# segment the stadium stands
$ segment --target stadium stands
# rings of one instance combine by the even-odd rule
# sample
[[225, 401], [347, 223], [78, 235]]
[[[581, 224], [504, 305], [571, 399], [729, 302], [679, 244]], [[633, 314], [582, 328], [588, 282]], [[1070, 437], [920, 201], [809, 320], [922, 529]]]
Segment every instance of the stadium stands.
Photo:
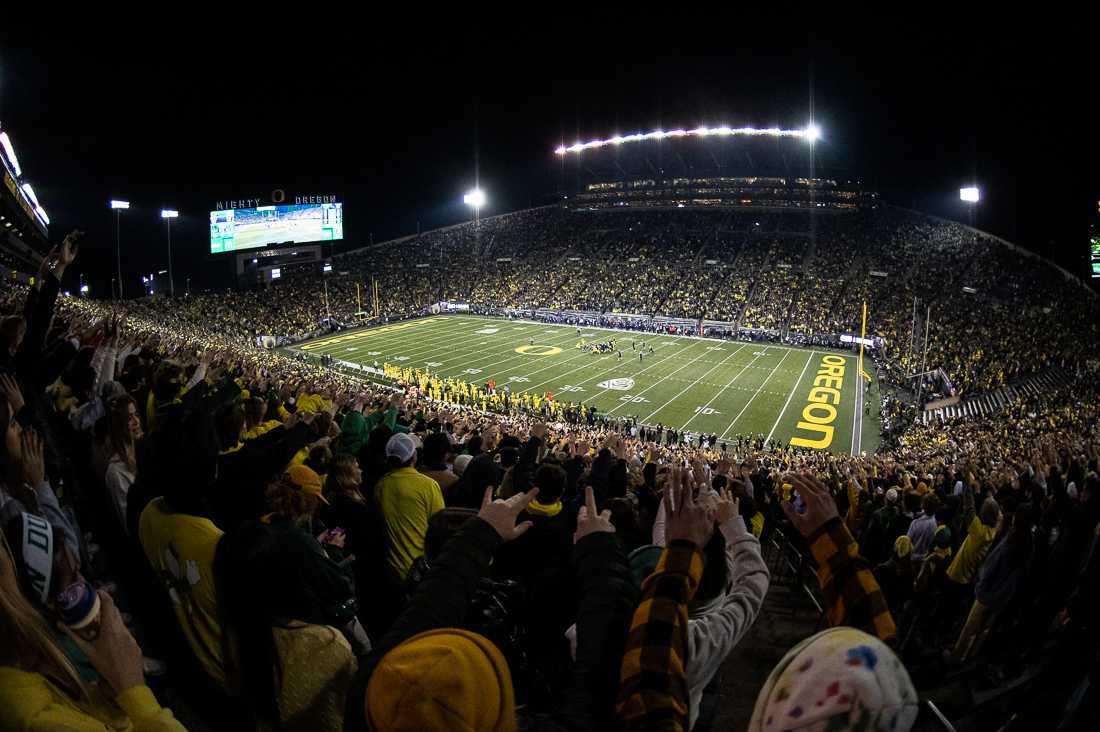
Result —
[[[781, 583], [819, 609], [793, 630], [775, 657], [798, 644], [768, 679], [740, 664], [734, 690], [756, 703], [752, 728], [837, 698], [817, 719], [832, 729], [859, 728], [868, 712], [884, 728], [909, 729], [932, 701], [954, 719], [967, 719], [981, 697], [985, 722], [1013, 718], [1024, 728], [1080, 721], [1065, 700], [1094, 671], [1100, 572], [1100, 395], [1097, 300], [1057, 270], [986, 235], [911, 212], [881, 206], [811, 215], [803, 211], [534, 209], [354, 251], [338, 258], [324, 298], [320, 272], [292, 272], [266, 290], [117, 302], [58, 297], [61, 277], [78, 253], [73, 238], [48, 257], [34, 287], [3, 283], [0, 404], [8, 413], [0, 496], [5, 547], [0, 557], [0, 626], [10, 630], [0, 653], [0, 722], [12, 727], [99, 721], [142, 729], [180, 729], [146, 684], [192, 728], [449, 729], [456, 714], [469, 729], [642, 729], [660, 719], [678, 729], [709, 729], [719, 707], [717, 675], [725, 657], [768, 631], [754, 620]], [[887, 393], [880, 418], [892, 438], [881, 454], [853, 456], [793, 448], [757, 435], [737, 435], [725, 450], [626, 422], [546, 420], [539, 412], [486, 413], [435, 400], [398, 378], [382, 385], [255, 345], [261, 335], [294, 342], [358, 320], [355, 287], [376, 278], [382, 287], [381, 318], [408, 318], [443, 300], [466, 301], [487, 312], [544, 308], [612, 324], [627, 312], [708, 320], [714, 333], [799, 342], [857, 332], [864, 301], [883, 343], [879, 373], [903, 386], [917, 361], [908, 346], [914, 297], [932, 310], [927, 364], [942, 370], [963, 397], [962, 410], [920, 419], [911, 401]], [[81, 611], [85, 580], [99, 589], [100, 613]], [[789, 667], [801, 670], [807, 683], [776, 693]], [[46, 554], [28, 537], [45, 524]], [[62, 644], [53, 629], [60, 619], [69, 626]]]

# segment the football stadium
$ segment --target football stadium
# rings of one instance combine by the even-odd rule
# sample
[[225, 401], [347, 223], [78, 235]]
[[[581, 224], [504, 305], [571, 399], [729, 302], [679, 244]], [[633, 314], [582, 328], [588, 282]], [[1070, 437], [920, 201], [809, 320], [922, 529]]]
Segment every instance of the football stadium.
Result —
[[[565, 410], [595, 409], [600, 417], [669, 431], [682, 435], [682, 442], [706, 440], [711, 447], [758, 435], [798, 446], [860, 453], [863, 443], [861, 402], [867, 397], [858, 372], [858, 356], [829, 349], [794, 348], [770, 343], [738, 343], [687, 335], [660, 335], [599, 328], [579, 328], [515, 319], [505, 321], [477, 316], [457, 315], [430, 317], [355, 331], [300, 344], [290, 350], [328, 357], [351, 371], [382, 368], [381, 376], [416, 383], [421, 391], [442, 400], [445, 387], [458, 390], [448, 398], [480, 407], [507, 407], [505, 396], [530, 410], [556, 414], [555, 401]], [[835, 380], [830, 406], [816, 407], [815, 381], [820, 375]], [[866, 438], [873, 445], [877, 443], [878, 427], [871, 427]], [[480, 398], [471, 391], [471, 385], [486, 385]]]
[[[379, 10], [367, 35], [355, 23], [318, 25], [309, 12], [269, 30], [260, 13], [236, 29], [227, 14], [192, 31], [184, 14], [151, 39], [115, 18], [103, 33], [7, 22], [0, 29], [0, 265], [0, 682], [0, 730], [428, 732], [723, 732], [1003, 732], [1100, 730], [1100, 166], [1087, 158], [1096, 135], [1076, 106], [1094, 84], [1087, 24], [1054, 40], [1034, 28], [969, 27], [963, 19], [862, 18], [872, 33], [831, 9], [750, 20], [737, 9], [552, 11], [528, 25], [518, 12], [443, 22], [435, 10], [393, 23]], [[233, 39], [206, 53], [196, 53], [196, 38]]]

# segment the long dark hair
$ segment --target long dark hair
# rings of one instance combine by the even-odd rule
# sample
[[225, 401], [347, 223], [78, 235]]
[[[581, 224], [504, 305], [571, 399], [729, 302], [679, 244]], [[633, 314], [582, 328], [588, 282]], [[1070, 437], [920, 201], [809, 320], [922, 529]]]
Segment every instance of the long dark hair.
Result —
[[213, 565], [214, 577], [223, 632], [223, 657], [231, 691], [240, 696], [253, 714], [276, 724], [280, 719], [277, 698], [283, 671], [273, 635], [273, 627], [284, 625], [284, 619], [275, 617], [271, 603], [264, 601], [273, 589], [270, 585], [275, 578], [267, 576], [267, 566], [277, 541], [273, 529], [258, 521], [248, 521], [223, 536], [218, 543]]
[[112, 454], [118, 454], [123, 460], [131, 472], [136, 472], [136, 456], [135, 443], [131, 435], [129, 425], [129, 405], [137, 407], [136, 402], [129, 394], [113, 397], [108, 404], [109, 424], [109, 448]]

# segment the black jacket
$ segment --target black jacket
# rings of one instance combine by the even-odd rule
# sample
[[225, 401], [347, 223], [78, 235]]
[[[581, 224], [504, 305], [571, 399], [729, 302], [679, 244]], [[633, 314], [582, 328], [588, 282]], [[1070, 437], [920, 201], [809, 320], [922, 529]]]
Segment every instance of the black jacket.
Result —
[[[586, 537], [574, 547], [573, 556], [580, 604], [578, 609], [577, 652], [571, 678], [556, 712], [527, 720], [524, 729], [542, 732], [593, 730], [613, 727], [610, 703], [617, 691], [619, 670], [631, 618], [638, 599], [627, 562], [614, 534], [598, 533]], [[344, 729], [359, 731], [366, 729], [364, 702], [366, 686], [375, 667], [387, 652], [422, 631], [460, 626], [478, 580], [488, 572], [490, 560], [503, 542], [492, 526], [479, 519], [471, 519], [450, 540], [400, 616], [363, 665], [349, 693]]]
[[246, 441], [239, 450], [220, 455], [218, 459], [218, 479], [211, 498], [215, 515], [214, 520], [223, 530], [241, 521], [258, 518], [268, 512], [265, 494], [267, 486], [278, 477], [297, 452], [317, 438], [310, 424], [300, 423], [289, 429], [282, 427], [273, 429], [256, 438]]

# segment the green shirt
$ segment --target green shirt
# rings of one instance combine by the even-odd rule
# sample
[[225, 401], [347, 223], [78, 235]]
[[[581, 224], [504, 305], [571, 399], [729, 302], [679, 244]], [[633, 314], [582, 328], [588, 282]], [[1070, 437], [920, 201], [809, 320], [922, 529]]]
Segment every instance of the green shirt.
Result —
[[377, 484], [376, 493], [382, 516], [387, 542], [387, 562], [403, 582], [414, 561], [424, 553], [424, 541], [430, 518], [444, 507], [442, 493], [438, 482], [408, 466], [390, 471]]

